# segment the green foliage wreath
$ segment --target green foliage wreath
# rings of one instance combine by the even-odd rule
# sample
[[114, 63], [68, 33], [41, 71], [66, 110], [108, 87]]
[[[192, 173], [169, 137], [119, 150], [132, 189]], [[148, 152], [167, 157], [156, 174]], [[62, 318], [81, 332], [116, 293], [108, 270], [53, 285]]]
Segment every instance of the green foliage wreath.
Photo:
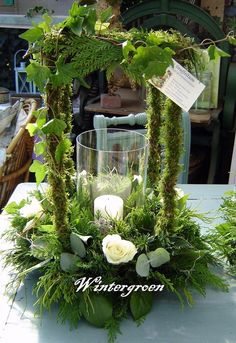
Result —
[[[12, 228], [5, 233], [5, 238], [15, 243], [13, 248], [5, 254], [5, 265], [13, 265], [19, 273], [15, 282], [22, 282], [29, 273], [35, 270], [40, 271], [34, 290], [38, 300], [36, 304], [40, 313], [55, 303], [59, 304], [58, 316], [62, 323], [67, 319], [75, 328], [82, 316], [90, 323], [108, 328], [110, 342], [114, 341], [119, 328], [119, 323], [130, 310], [134, 319], [140, 322], [151, 309], [153, 294], [139, 287], [142, 292], [133, 291], [126, 297], [119, 297], [115, 291], [94, 292], [92, 285], [83, 292], [77, 291], [76, 281], [85, 277], [95, 278], [101, 275], [104, 284], [138, 285], [142, 287], [146, 285], [161, 284], [170, 292], [174, 292], [183, 304], [185, 297], [190, 305], [193, 301], [191, 292], [194, 288], [204, 296], [207, 284], [222, 290], [228, 289], [223, 280], [212, 272], [210, 267], [218, 264], [218, 260], [213, 254], [207, 238], [201, 235], [199, 226], [193, 218], [198, 215], [186, 207], [186, 196], [178, 196], [175, 187], [179, 170], [178, 162], [181, 151], [181, 109], [171, 101], [165, 98], [147, 81], [154, 76], [163, 76], [173, 57], [188, 69], [199, 67], [201, 60], [198, 47], [192, 40], [175, 31], [144, 32], [133, 29], [127, 32], [109, 31], [107, 21], [112, 14], [109, 9], [102, 13], [97, 21], [95, 8], [91, 6], [80, 6], [74, 3], [66, 20], [60, 24], [52, 25], [49, 15], [44, 15], [44, 21], [20, 35], [30, 43], [28, 53], [33, 57], [27, 69], [28, 79], [34, 82], [44, 95], [45, 107], [35, 112], [36, 122], [28, 125], [28, 129], [31, 135], [37, 134], [43, 140], [35, 145], [35, 154], [44, 154], [45, 163], [34, 161], [30, 171], [36, 172], [37, 185], [47, 176], [48, 188], [46, 193], [35, 192], [38, 201], [23, 200], [20, 204], [11, 203], [5, 209], [12, 217]], [[129, 210], [123, 220], [95, 220], [91, 208], [91, 200], [83, 193], [76, 194], [76, 189], [73, 178], [75, 173], [71, 157], [72, 149], [69, 137], [71, 129], [71, 84], [73, 78], [77, 78], [85, 85], [84, 77], [95, 70], [106, 70], [108, 78], [117, 65], [121, 66], [127, 76], [132, 80], [140, 84], [146, 84], [148, 90], [147, 105], [150, 151], [148, 165], [149, 191], [142, 207], [132, 207], [133, 199], [129, 199]], [[108, 252], [108, 240], [113, 240], [129, 247], [122, 259], [114, 262]], [[212, 44], [209, 50], [211, 58], [226, 54]], [[160, 162], [163, 158], [160, 153], [160, 145], [165, 146], [164, 168], [160, 170]]]

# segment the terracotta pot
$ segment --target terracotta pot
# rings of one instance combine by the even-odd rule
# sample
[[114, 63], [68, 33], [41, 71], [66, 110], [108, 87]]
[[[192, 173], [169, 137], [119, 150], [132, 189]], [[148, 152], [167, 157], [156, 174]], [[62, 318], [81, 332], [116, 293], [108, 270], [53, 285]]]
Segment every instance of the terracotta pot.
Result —
[[101, 107], [106, 108], [120, 108], [121, 106], [121, 99], [120, 95], [116, 94], [117, 95], [101, 94], [100, 103]]

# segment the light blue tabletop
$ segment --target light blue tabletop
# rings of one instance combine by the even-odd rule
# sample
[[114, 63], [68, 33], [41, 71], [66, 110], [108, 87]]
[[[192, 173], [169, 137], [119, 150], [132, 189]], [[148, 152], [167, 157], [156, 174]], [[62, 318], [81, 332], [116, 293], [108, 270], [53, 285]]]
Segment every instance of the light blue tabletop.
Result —
[[[229, 293], [222, 293], [209, 289], [205, 298], [195, 294], [196, 304], [191, 308], [187, 306], [182, 310], [178, 301], [174, 296], [168, 293], [160, 293], [156, 298], [152, 311], [147, 317], [145, 322], [139, 327], [130, 319], [123, 321], [121, 327], [122, 335], [118, 336], [117, 343], [188, 343], [236, 343], [236, 279], [227, 277], [230, 286]], [[0, 296], [0, 322], [1, 326], [0, 335], [0, 343], [7, 343], [23, 342], [38, 343], [106, 343], [107, 339], [106, 332], [102, 329], [94, 328], [84, 321], [80, 322], [77, 330], [71, 331], [68, 325], [59, 325], [56, 321], [56, 307], [48, 314], [46, 312], [42, 320], [34, 317], [33, 303], [37, 300], [31, 296], [31, 283], [30, 279], [19, 290], [11, 308], [6, 296], [2, 296], [5, 283], [8, 277], [7, 272], [1, 272]], [[204, 212], [215, 210], [215, 215], [221, 201], [221, 197], [225, 191], [232, 189], [232, 185], [181, 185], [182, 190], [189, 194], [189, 204]], [[12, 200], [19, 200], [36, 185], [27, 183], [18, 186], [13, 195]], [[0, 223], [1, 230], [6, 224], [6, 218], [1, 214]]]

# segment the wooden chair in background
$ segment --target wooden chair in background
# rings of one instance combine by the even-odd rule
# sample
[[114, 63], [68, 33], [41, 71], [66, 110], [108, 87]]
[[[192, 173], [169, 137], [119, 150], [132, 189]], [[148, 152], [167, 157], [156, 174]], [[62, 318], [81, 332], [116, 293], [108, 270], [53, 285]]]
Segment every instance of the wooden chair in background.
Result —
[[32, 121], [33, 117], [33, 113], [36, 108], [36, 101], [33, 99], [25, 99], [23, 103], [23, 108], [27, 116], [26, 122], [20, 128], [18, 132], [12, 140], [6, 150], [6, 160], [2, 167], [0, 167], [0, 209], [4, 207], [15, 188], [20, 182], [24, 182], [28, 181], [29, 177], [29, 168], [31, 164], [32, 160], [33, 145], [34, 145], [33, 137], [31, 137], [26, 129], [27, 124]]

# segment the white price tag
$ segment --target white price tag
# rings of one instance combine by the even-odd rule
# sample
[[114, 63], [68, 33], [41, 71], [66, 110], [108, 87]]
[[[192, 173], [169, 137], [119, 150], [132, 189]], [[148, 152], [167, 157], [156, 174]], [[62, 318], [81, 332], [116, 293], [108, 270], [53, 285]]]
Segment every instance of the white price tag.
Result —
[[184, 68], [177, 62], [173, 59], [173, 66], [168, 67], [164, 76], [160, 77], [154, 77], [148, 81], [174, 102], [185, 111], [189, 111], [189, 110], [195, 102], [206, 86], [202, 83], [195, 77]]

